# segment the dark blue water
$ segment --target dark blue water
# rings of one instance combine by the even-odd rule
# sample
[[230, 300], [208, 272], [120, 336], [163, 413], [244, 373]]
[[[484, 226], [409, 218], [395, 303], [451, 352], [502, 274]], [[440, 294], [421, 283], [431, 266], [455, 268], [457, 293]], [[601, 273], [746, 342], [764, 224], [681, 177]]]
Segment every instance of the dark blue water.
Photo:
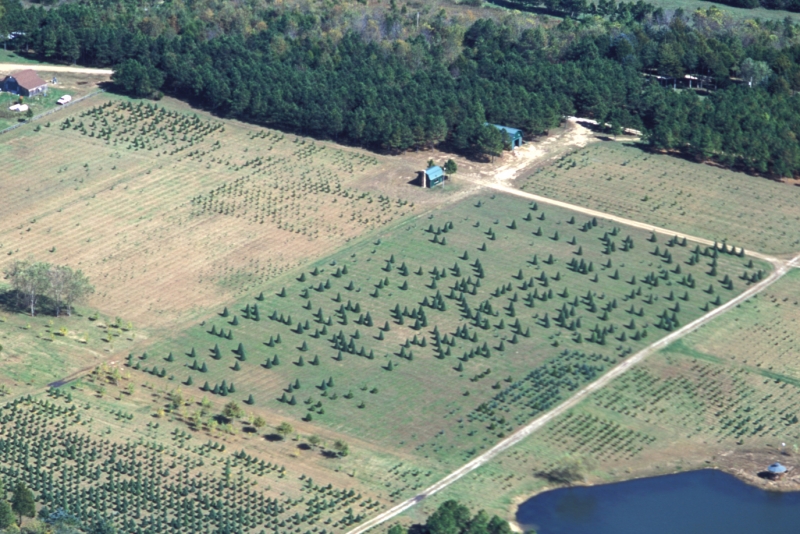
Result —
[[518, 509], [517, 522], [527, 530], [533, 528], [540, 534], [800, 534], [800, 492], [787, 493], [769, 492], [745, 484], [734, 477], [716, 470], [703, 470], [590, 487], [564, 488], [543, 493], [524, 502]]

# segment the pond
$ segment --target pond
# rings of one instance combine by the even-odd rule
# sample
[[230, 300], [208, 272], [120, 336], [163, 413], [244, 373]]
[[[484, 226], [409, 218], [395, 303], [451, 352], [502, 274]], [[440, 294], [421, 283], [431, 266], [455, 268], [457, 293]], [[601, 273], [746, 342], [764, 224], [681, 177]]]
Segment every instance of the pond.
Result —
[[762, 532], [772, 534], [800, 534], [800, 492], [785, 493], [769, 492], [747, 485], [731, 475], [715, 470], [703, 470], [590, 487], [563, 488], [542, 493], [521, 504], [517, 512], [516, 520], [525, 530], [534, 529], [539, 534], [752, 534]]

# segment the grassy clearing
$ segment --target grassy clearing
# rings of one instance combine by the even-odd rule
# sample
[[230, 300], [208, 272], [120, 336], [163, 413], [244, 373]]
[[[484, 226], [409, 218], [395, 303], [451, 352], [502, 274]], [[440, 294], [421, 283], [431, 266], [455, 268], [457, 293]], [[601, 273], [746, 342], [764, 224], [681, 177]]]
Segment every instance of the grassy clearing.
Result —
[[706, 10], [712, 7], [716, 7], [723, 12], [730, 15], [733, 20], [749, 20], [758, 19], [766, 21], [781, 21], [788, 17], [796, 22], [800, 14], [792, 12], [780, 10], [771, 10], [763, 8], [747, 9], [734, 7], [717, 3], [698, 0], [652, 0], [650, 3], [657, 7], [660, 7], [666, 11], [670, 10], [683, 9], [686, 14], [690, 14], [699, 9]]
[[[218, 406], [229, 400], [246, 401], [253, 394], [253, 409], [307, 422], [448, 467], [461, 463], [550, 407], [624, 357], [735, 295], [757, 271], [768, 268], [745, 258], [701, 249], [613, 225], [605, 221], [576, 217], [569, 211], [533, 206], [515, 197], [497, 195], [470, 198], [382, 233], [381, 238], [359, 243], [309, 267], [285, 277], [171, 340], [152, 344], [145, 354], [131, 355], [126, 365], [197, 394], [208, 394]], [[722, 288], [725, 278], [733, 281], [733, 289]]]
[[[53, 317], [42, 313], [32, 318], [27, 314], [0, 310], [0, 370], [0, 384], [8, 387], [11, 393], [40, 389], [47, 384], [66, 377], [79, 370], [93, 366], [117, 350], [129, 350], [134, 346], [137, 333], [127, 328], [123, 329], [108, 327], [114, 322], [86, 310], [75, 311], [72, 316]], [[7, 289], [0, 285], [0, 291]]]
[[353, 189], [354, 181], [381, 171], [376, 156], [269, 130], [119, 98], [83, 101], [49, 124], [26, 126], [6, 135], [0, 151], [5, 173], [0, 192], [6, 201], [0, 208], [0, 253], [9, 259], [30, 256], [82, 268], [98, 288], [91, 305], [140, 325], [164, 328], [251, 289], [295, 266], [333, 250], [355, 237], [385, 225], [413, 211], [411, 203]]
[[41, 62], [31, 58], [24, 56], [18, 54], [13, 51], [5, 50], [0, 50], [0, 63], [25, 64], [41, 64]]
[[702, 237], [733, 242], [755, 251], [766, 253], [788, 253], [800, 249], [800, 234], [794, 230], [800, 220], [796, 207], [800, 199], [800, 188], [789, 185], [663, 155], [648, 153], [628, 144], [606, 142], [593, 144], [561, 159], [553, 166], [541, 169], [522, 182], [522, 189], [531, 192]]

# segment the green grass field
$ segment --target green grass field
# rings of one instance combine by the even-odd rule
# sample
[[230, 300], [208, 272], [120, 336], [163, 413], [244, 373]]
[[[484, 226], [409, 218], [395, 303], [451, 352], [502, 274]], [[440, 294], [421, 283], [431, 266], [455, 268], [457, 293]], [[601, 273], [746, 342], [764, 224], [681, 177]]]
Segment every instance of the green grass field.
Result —
[[17, 54], [16, 52], [8, 50], [0, 50], [0, 63], [23, 64], [40, 64], [41, 62], [37, 60], [29, 58], [29, 57]]
[[800, 221], [797, 205], [800, 201], [800, 187], [768, 180], [707, 165], [698, 164], [674, 157], [646, 152], [631, 144], [606, 142], [592, 144], [565, 157], [553, 166], [542, 168], [520, 183], [523, 190], [535, 193], [697, 236], [728, 241], [762, 253], [788, 253], [800, 250], [800, 234], [795, 229]]
[[[138, 333], [130, 328], [117, 328], [110, 326], [114, 321], [100, 316], [93, 311], [82, 308], [76, 311], [70, 316], [63, 315], [57, 318], [45, 313], [39, 313], [33, 318], [28, 313], [12, 311], [8, 306], [11, 302], [3, 302], [0, 308], [0, 378], [0, 384], [10, 388], [11, 394], [40, 389], [81, 369], [93, 367], [117, 350], [130, 350]], [[8, 287], [0, 285], [0, 297], [9, 297]]]
[[[127, 363], [138, 370], [165, 377], [198, 394], [233, 384], [236, 390], [224, 396], [206, 392], [219, 403], [229, 400], [246, 401], [252, 393], [255, 407], [296, 420], [302, 419], [367, 441], [451, 465], [464, 461], [555, 404], [633, 352], [735, 295], [757, 271], [769, 268], [732, 254], [704, 255], [712, 252], [634, 231], [548, 207], [533, 206], [514, 197], [495, 195], [471, 198], [399, 226], [264, 287], [263, 296], [257, 293], [169, 341], [157, 342], [143, 354], [132, 355]], [[723, 288], [722, 280], [731, 280], [732, 289]]]
[[787, 380], [796, 380], [800, 386], [800, 364], [797, 360], [796, 351], [800, 342], [798, 324], [800, 320], [800, 271], [794, 269], [768, 290], [731, 311], [724, 321], [715, 322], [713, 326], [697, 332], [686, 338], [685, 345], [702, 354], [711, 354], [737, 365], [744, 365], [768, 373], [785, 376]]
[[[759, 464], [777, 456], [782, 442], [793, 457], [800, 446], [799, 412], [800, 386], [793, 357], [800, 306], [796, 298], [800, 289], [800, 271], [795, 269], [767, 290], [658, 353], [607, 386], [493, 462], [472, 473], [425, 505], [430, 511], [443, 499], [455, 498], [490, 511], [512, 515], [516, 499], [559, 484], [542, 476], [569, 466], [590, 484], [689, 469], [720, 466], [737, 469], [739, 476], [755, 478]], [[416, 510], [407, 514], [409, 519], [419, 520], [426, 511]], [[752, 473], [746, 469], [755, 463]], [[780, 461], [793, 463], [789, 457]]]

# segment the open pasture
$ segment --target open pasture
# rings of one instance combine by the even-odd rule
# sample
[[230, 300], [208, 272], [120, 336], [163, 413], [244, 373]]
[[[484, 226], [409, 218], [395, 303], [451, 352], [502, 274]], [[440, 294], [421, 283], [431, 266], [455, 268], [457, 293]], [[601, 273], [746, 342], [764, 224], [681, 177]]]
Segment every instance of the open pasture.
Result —
[[762, 21], [782, 21], [787, 18], [792, 19], [796, 22], [800, 14], [791, 11], [768, 9], [761, 7], [750, 9], [735, 7], [719, 3], [702, 0], [653, 0], [651, 4], [668, 12], [674, 11], [681, 8], [687, 16], [698, 10], [704, 10], [715, 9], [727, 15], [734, 21], [742, 21], [758, 19]]
[[529, 204], [510, 195], [474, 196], [353, 245], [305, 269], [284, 276], [212, 318], [167, 341], [154, 343], [145, 354], [130, 354], [127, 366], [211, 397], [219, 405], [231, 399], [251, 403], [252, 408], [314, 424], [449, 465], [472, 456], [551, 407], [631, 353], [729, 299], [769, 267], [739, 256], [729, 245], [725, 253], [575, 215], [568, 211]]
[[352, 182], [377, 171], [379, 159], [372, 155], [232, 121], [221, 121], [155, 104], [97, 97], [71, 107], [68, 115], [56, 114], [51, 122], [27, 126], [8, 134], [0, 148], [4, 172], [0, 193], [5, 201], [0, 208], [0, 253], [9, 259], [30, 256], [82, 268], [98, 288], [91, 305], [140, 325], [167, 328], [196, 310], [207, 309], [255, 287], [289, 269], [341, 246], [352, 238], [401, 218], [414, 209], [409, 202], [353, 189]]
[[628, 144], [605, 142], [595, 143], [562, 158], [551, 166], [542, 168], [519, 183], [523, 190], [713, 240], [725, 240], [761, 253], [784, 254], [800, 250], [800, 234], [796, 231], [800, 218], [797, 207], [800, 202], [800, 187], [722, 169], [714, 166], [690, 162], [679, 158], [646, 152]]

